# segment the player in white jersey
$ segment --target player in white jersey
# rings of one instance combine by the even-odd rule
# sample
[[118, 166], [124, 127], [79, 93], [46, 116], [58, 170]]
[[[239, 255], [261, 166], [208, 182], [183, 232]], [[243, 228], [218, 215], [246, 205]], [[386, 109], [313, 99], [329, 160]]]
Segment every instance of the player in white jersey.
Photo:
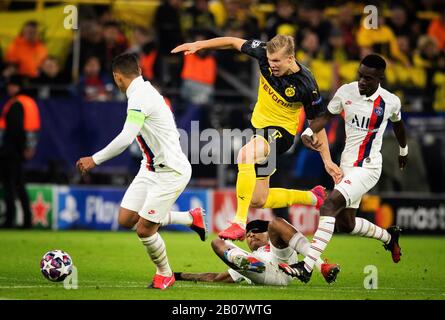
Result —
[[341, 182], [337, 184], [320, 209], [320, 219], [317, 231], [314, 235], [308, 255], [303, 261], [292, 266], [295, 275], [303, 282], [309, 282], [315, 261], [325, 249], [332, 236], [336, 225], [337, 230], [372, 238], [382, 241], [386, 250], [391, 251], [393, 261], [397, 264], [400, 260], [401, 251], [398, 241], [401, 230], [396, 225], [385, 230], [364, 219], [355, 217], [356, 211], [359, 206], [362, 196], [378, 182], [382, 168], [382, 157], [380, 152], [383, 136], [388, 120], [392, 121], [394, 132], [400, 146], [399, 161], [399, 166], [402, 171], [407, 163], [408, 148], [406, 141], [405, 129], [401, 116], [401, 103], [398, 97], [381, 87], [380, 83], [383, 79], [386, 66], [384, 59], [377, 55], [372, 54], [365, 57], [361, 62], [358, 72], [358, 81], [343, 85], [337, 91], [335, 95], [328, 105], [325, 115], [313, 121], [308, 128], [302, 134], [302, 141], [308, 147], [316, 150], [320, 144], [313, 133], [321, 130], [332, 117], [344, 112], [345, 118], [346, 143], [341, 158], [341, 167], [344, 175]]
[[[176, 272], [175, 276], [178, 280], [193, 281], [220, 282], [236, 283], [245, 280], [249, 283], [271, 285], [288, 285], [293, 277], [282, 271], [293, 272], [288, 265], [298, 261], [297, 253], [307, 254], [310, 244], [306, 237], [295, 229], [296, 228], [283, 219], [277, 218], [272, 221], [256, 220], [250, 221], [246, 226], [246, 239], [248, 247], [252, 252], [246, 251], [238, 247], [229, 241], [221, 239], [216, 239], [212, 241], [212, 247], [215, 252], [230, 268], [228, 271], [217, 273], [194, 273]], [[330, 283], [335, 281], [340, 269], [337, 264], [330, 264], [318, 259], [316, 266], [326, 281]]]
[[187, 158], [181, 150], [178, 133], [172, 112], [162, 97], [150, 83], [143, 80], [137, 58], [131, 54], [122, 54], [113, 60], [112, 67], [114, 80], [121, 91], [127, 95], [128, 101], [127, 117], [122, 132], [104, 148], [90, 157], [85, 157], [78, 160], [77, 166], [83, 174], [100, 164], [120, 154], [136, 139], [143, 154], [140, 170], [124, 195], [119, 213], [119, 224], [130, 229], [136, 225], [136, 231], [149, 256], [155, 264], [157, 270], [150, 287], [164, 289], [174, 284], [175, 278], [169, 265], [164, 242], [158, 232], [159, 226], [171, 223], [179, 223], [188, 225], [200, 234], [202, 240], [205, 240], [205, 226], [202, 210], [192, 210], [188, 213], [170, 212], [171, 208], [190, 180], [191, 174], [191, 166]]

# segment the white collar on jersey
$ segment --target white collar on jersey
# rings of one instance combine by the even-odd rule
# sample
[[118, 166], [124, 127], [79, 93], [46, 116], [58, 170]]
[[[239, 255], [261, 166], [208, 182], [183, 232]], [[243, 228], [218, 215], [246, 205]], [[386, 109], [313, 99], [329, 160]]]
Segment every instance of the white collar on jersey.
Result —
[[132, 80], [132, 81], [128, 87], [126, 91], [126, 95], [128, 99], [129, 98], [131, 94], [135, 91], [138, 86], [144, 83], [144, 80], [142, 76], [140, 76], [136, 78]]
[[368, 100], [375, 101], [377, 99], [381, 92], [381, 88], [380, 83], [377, 89], [374, 93], [374, 94], [368, 97], [366, 95], [362, 95], [363, 99], [363, 100], [368, 101]]

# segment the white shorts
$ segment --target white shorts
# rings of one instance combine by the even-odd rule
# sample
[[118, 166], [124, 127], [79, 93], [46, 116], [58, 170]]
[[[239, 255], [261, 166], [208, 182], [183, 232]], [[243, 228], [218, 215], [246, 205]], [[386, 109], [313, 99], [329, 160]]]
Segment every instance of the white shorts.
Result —
[[128, 188], [121, 202], [121, 207], [133, 211], [138, 212], [139, 216], [149, 221], [156, 223], [160, 223], [166, 216], [170, 212], [171, 208], [187, 185], [191, 177], [191, 169], [181, 174], [175, 171], [168, 171], [156, 172], [148, 171], [144, 165], [140, 170]]
[[230, 269], [228, 271], [234, 281], [237, 282], [243, 280], [247, 280], [247, 282], [257, 284], [285, 286], [289, 284], [293, 279], [291, 276], [287, 275], [279, 269], [278, 264], [281, 263], [293, 264], [299, 261], [296, 253], [292, 248], [288, 247], [281, 249], [275, 248], [270, 242], [270, 252], [255, 252], [250, 253], [244, 250], [238, 249], [249, 255], [253, 256], [261, 261], [265, 263], [265, 271], [262, 273], [258, 273], [250, 271], [241, 271]]
[[339, 184], [335, 185], [335, 189], [339, 191], [346, 199], [346, 208], [358, 208], [360, 204], [362, 197], [372, 188], [376, 185], [380, 177], [381, 172], [382, 168], [345, 167], [343, 167], [342, 165], [341, 169], [343, 170], [344, 176], [342, 180]]

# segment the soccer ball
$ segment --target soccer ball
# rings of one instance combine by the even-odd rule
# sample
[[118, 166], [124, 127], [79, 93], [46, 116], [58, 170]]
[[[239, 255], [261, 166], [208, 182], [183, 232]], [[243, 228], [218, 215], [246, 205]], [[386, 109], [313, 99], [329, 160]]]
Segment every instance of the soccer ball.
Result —
[[73, 263], [70, 255], [62, 250], [52, 250], [46, 253], [45, 253], [40, 262], [40, 268], [42, 273], [44, 277], [51, 281], [58, 282], [63, 281], [67, 276], [71, 274], [73, 266]]

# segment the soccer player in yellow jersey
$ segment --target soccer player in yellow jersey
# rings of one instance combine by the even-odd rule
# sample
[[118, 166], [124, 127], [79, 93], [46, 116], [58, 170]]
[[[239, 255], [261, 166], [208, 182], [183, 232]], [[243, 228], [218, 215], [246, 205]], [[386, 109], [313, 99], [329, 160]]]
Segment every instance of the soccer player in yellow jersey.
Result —
[[[297, 204], [315, 205], [318, 209], [322, 204], [326, 196], [323, 187], [318, 186], [309, 191], [305, 191], [277, 188], [269, 188], [269, 178], [277, 170], [269, 165], [272, 157], [284, 153], [293, 145], [298, 123], [299, 115], [303, 107], [309, 122], [324, 113], [324, 108], [317, 84], [311, 72], [304, 66], [298, 63], [295, 58], [295, 46], [293, 38], [289, 36], [277, 35], [266, 43], [259, 40], [248, 40], [232, 37], [223, 37], [183, 44], [173, 49], [172, 53], [184, 52], [185, 56], [203, 49], [236, 49], [258, 60], [261, 73], [258, 92], [258, 99], [253, 112], [251, 122], [255, 132], [254, 136], [239, 152], [237, 160], [238, 164], [238, 173], [236, 186], [237, 200], [237, 212], [231, 226], [219, 234], [220, 238], [235, 240], [243, 240], [245, 236], [245, 227], [249, 207], [262, 208], [277, 208], [286, 207]], [[342, 171], [331, 159], [326, 134], [322, 129], [314, 139], [320, 139], [321, 146], [319, 150], [327, 171], [331, 175], [335, 182], [339, 182], [342, 176]]]

